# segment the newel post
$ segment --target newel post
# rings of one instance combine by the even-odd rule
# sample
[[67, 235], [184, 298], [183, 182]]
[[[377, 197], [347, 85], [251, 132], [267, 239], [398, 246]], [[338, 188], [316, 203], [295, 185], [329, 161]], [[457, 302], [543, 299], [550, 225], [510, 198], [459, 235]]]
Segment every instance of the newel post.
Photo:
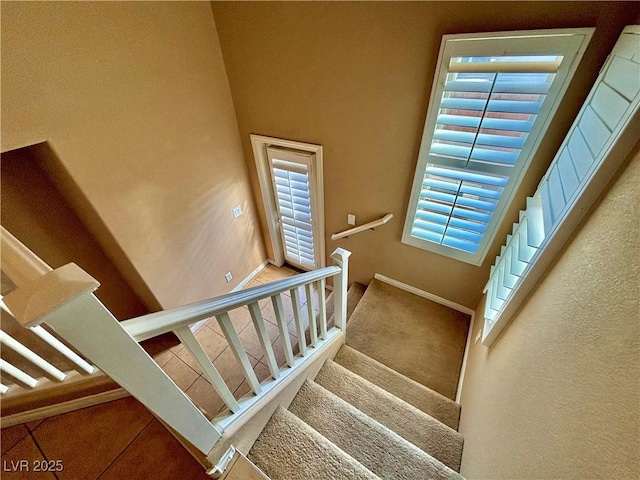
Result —
[[335, 326], [343, 331], [343, 341], [346, 341], [347, 299], [348, 277], [348, 259], [352, 252], [338, 247], [331, 255], [335, 265], [341, 268], [341, 272], [334, 277], [334, 288], [333, 293], [335, 301], [334, 304], [334, 319]]
[[46, 323], [70, 344], [87, 357], [99, 368], [124, 388], [158, 417], [206, 455], [221, 435], [200, 411], [93, 294], [100, 284], [75, 264], [71, 263], [50, 272], [14, 290], [3, 299], [15, 317], [25, 328]]

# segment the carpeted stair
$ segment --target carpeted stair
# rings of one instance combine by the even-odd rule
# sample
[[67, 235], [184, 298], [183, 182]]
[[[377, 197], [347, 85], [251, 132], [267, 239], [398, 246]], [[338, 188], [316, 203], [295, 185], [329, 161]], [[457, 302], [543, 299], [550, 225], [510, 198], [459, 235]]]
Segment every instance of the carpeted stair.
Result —
[[[344, 345], [333, 360], [327, 360], [314, 381], [307, 380], [287, 410], [280, 407], [273, 415], [249, 452], [248, 458], [272, 480], [282, 480], [374, 478], [403, 480], [426, 479], [462, 479], [459, 473], [463, 446], [463, 437], [457, 430], [461, 407], [452, 400], [384, 365], [355, 349]], [[363, 289], [355, 293], [362, 298]], [[358, 316], [359, 306], [354, 313], [354, 319]]]
[[249, 459], [273, 480], [280, 478], [285, 479], [307, 479], [311, 480], [342, 479], [377, 479], [375, 475], [312, 428], [293, 414], [279, 407], [265, 427], [259, 438], [252, 447]]
[[460, 414], [460, 405], [452, 400], [402, 375], [348, 346], [344, 346], [335, 357], [334, 361], [347, 369], [417, 408], [457, 431]]

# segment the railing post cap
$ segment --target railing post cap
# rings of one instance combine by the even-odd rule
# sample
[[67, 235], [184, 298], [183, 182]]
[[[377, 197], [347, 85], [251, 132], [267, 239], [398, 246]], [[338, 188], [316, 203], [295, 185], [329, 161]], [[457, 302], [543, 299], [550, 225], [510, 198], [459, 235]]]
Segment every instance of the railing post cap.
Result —
[[347, 260], [352, 253], [352, 252], [347, 250], [340, 247], [339, 247], [334, 250], [330, 257], [331, 258], [338, 261], [343, 261]]
[[14, 290], [4, 297], [4, 301], [15, 318], [25, 327], [32, 327], [45, 321], [48, 314], [68, 304], [74, 300], [86, 294], [94, 292], [100, 286], [99, 282], [74, 263], [69, 263], [50, 272]]

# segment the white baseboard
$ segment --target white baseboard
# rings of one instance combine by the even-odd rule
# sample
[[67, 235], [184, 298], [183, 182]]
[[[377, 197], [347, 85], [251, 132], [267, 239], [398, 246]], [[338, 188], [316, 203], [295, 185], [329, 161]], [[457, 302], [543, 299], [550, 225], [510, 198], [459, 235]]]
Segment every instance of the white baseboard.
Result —
[[374, 278], [380, 281], [396, 287], [421, 297], [435, 302], [466, 314], [471, 316], [470, 324], [466, 341], [455, 401], [459, 403], [461, 397], [464, 377], [466, 369], [469, 351], [471, 344], [471, 337], [473, 329], [475, 316], [475, 311], [469, 308], [452, 301], [446, 299], [430, 293], [383, 275], [375, 273]]
[[458, 403], [460, 403], [462, 393], [464, 377], [466, 372], [468, 357], [471, 346], [472, 338], [472, 334], [474, 325], [475, 317], [475, 313], [476, 312], [472, 313], [466, 342], [465, 347], [461, 369], [459, 379], [455, 400]]
[[[238, 291], [242, 289], [258, 275], [268, 264], [273, 263], [269, 260], [265, 260], [233, 288], [230, 293]], [[193, 324], [190, 328], [193, 333], [200, 329], [209, 319], [205, 319]]]
[[380, 281], [396, 287], [421, 297], [432, 301], [469, 315], [473, 315], [474, 310], [457, 303], [431, 293], [424, 291], [412, 286], [386, 276], [375, 272], [374, 278]]
[[241, 290], [257, 276], [270, 262], [269, 260], [265, 260], [231, 290], [231, 292], [235, 292]]

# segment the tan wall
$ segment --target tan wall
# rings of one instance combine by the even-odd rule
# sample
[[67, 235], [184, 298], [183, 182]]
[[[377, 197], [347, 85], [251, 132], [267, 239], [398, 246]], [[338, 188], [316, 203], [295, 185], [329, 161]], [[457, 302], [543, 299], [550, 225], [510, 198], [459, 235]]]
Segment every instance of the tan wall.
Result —
[[[472, 308], [476, 307], [493, 260], [527, 194], [532, 193], [574, 118], [607, 55], [628, 19], [637, 16], [637, 6], [631, 3], [453, 2], [292, 2], [212, 2], [242, 139], [255, 190], [258, 186], [249, 140], [250, 132], [324, 145], [326, 236], [346, 228], [347, 213], [355, 213], [360, 224], [390, 212], [396, 216], [391, 223], [377, 230], [335, 242], [327, 238], [327, 254], [339, 245], [353, 251], [351, 279], [367, 283], [376, 271]], [[598, 27], [561, 110], [521, 190], [523, 200], [512, 206], [483, 267], [479, 268], [401, 244], [400, 239], [442, 34], [471, 32], [587, 26]], [[258, 196], [262, 228], [267, 238], [266, 224]]]
[[[637, 145], [634, 159], [588, 219], [526, 303], [490, 349], [479, 344], [471, 347], [463, 387], [460, 431], [466, 436], [461, 473], [468, 478], [640, 478], [640, 316], [638, 287], [640, 283], [640, 197], [640, 155]], [[484, 300], [476, 312], [476, 319], [482, 319]], [[478, 320], [474, 325], [473, 339], [482, 325]]]
[[[234, 111], [210, 4], [193, 2], [95, 2], [88, 3], [2, 2], [2, 151], [47, 140], [77, 186], [80, 214], [123, 274], [149, 306], [170, 307], [227, 291], [265, 260]], [[235, 221], [230, 210], [241, 204], [245, 214]], [[223, 274], [232, 271], [234, 282], [227, 284]]]
[[73, 261], [101, 283], [96, 294], [117, 319], [122, 320], [149, 313], [145, 307], [70, 206], [47, 172], [47, 165], [50, 155], [45, 143], [33, 147], [23, 148], [2, 154], [0, 162], [0, 195], [2, 208], [1, 223], [10, 232], [51, 267], [57, 268]]

